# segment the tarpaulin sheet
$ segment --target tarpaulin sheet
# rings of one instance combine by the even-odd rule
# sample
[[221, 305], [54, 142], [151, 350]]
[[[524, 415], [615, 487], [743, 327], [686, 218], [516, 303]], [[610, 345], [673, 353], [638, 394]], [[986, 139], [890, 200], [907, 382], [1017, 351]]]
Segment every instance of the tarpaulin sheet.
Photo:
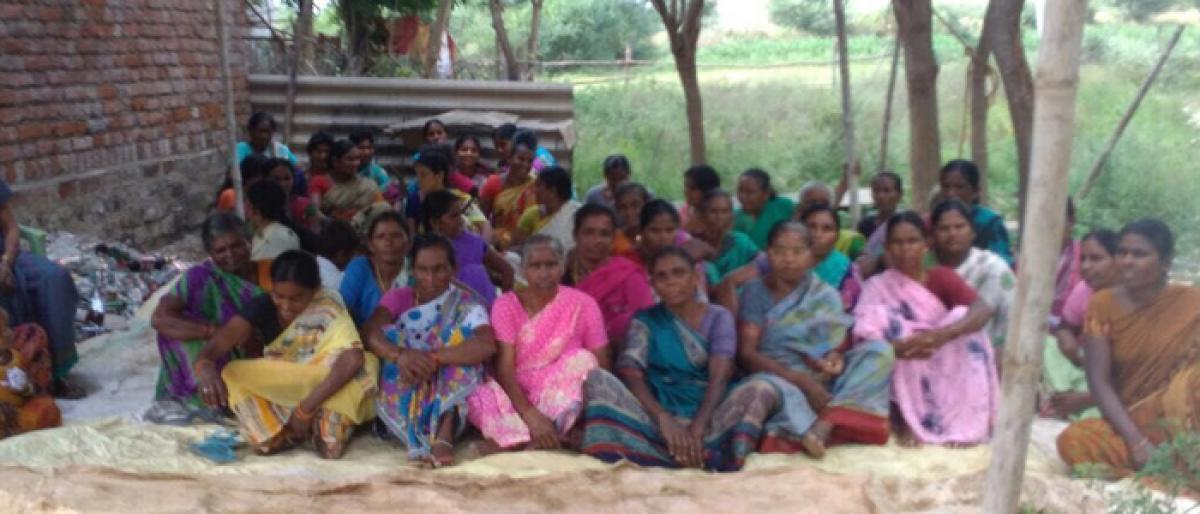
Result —
[[[158, 355], [145, 306], [124, 330], [83, 343], [78, 372], [93, 393], [85, 400], [62, 403], [67, 426], [0, 440], [0, 511], [79, 512], [304, 512], [336, 509], [401, 512], [520, 512], [539, 511], [590, 512], [620, 510], [622, 514], [641, 512], [974, 512], [980, 500], [988, 457], [987, 446], [966, 449], [851, 446], [832, 448], [820, 462], [801, 455], [752, 455], [744, 472], [718, 475], [695, 471], [648, 470], [629, 465], [609, 465], [584, 456], [562, 452], [517, 452], [477, 458], [471, 444], [460, 445], [460, 465], [438, 470], [418, 469], [407, 464], [405, 451], [366, 432], [355, 439], [341, 460], [322, 460], [306, 448], [262, 458], [242, 448], [238, 462], [220, 466], [191, 454], [188, 445], [219, 429], [215, 426], [171, 427], [142, 423], [140, 414], [151, 405]], [[1059, 513], [1094, 512], [1102, 508], [1102, 495], [1081, 482], [1068, 480], [1066, 468], [1053, 453], [1053, 439], [1063, 424], [1039, 420], [1030, 452], [1025, 490], [1027, 503]]]

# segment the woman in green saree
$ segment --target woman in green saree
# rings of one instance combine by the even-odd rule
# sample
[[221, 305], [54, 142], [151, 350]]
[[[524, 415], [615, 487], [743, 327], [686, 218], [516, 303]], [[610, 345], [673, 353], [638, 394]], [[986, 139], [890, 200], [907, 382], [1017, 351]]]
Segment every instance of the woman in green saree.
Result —
[[631, 324], [625, 350], [617, 360], [616, 375], [600, 369], [592, 371], [584, 387], [588, 401], [584, 415], [583, 452], [609, 462], [626, 459], [645, 466], [674, 467], [699, 467], [720, 471], [740, 470], [747, 455], [757, 447], [765, 418], [775, 411], [779, 398], [774, 388], [762, 380], [751, 380], [730, 388], [737, 343], [733, 315], [724, 308], [698, 300], [694, 293], [698, 276], [691, 256], [675, 247], [660, 252], [650, 263], [652, 282], [662, 302], [637, 314]]

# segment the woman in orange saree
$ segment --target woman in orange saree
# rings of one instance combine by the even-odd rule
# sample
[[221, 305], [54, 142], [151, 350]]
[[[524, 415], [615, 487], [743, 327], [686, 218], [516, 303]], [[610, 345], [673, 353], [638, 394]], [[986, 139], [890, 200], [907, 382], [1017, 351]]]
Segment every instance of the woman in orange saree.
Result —
[[1085, 322], [1088, 383], [1104, 419], [1090, 419], [1072, 423], [1058, 438], [1058, 451], [1065, 462], [1072, 466], [1087, 465], [1111, 478], [1119, 478], [1133, 474], [1144, 467], [1157, 446], [1163, 444], [1182, 431], [1195, 431], [1200, 425], [1200, 310], [1200, 289], [1168, 284], [1167, 275], [1173, 255], [1173, 237], [1168, 227], [1158, 220], [1140, 220], [1122, 230], [1117, 259], [1121, 274], [1121, 285], [1095, 293], [1091, 300]]

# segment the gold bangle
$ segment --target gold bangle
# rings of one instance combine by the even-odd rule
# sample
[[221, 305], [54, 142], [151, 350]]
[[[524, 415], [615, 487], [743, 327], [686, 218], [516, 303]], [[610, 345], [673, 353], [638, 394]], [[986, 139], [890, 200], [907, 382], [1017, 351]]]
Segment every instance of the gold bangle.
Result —
[[300, 404], [297, 404], [293, 412], [293, 416], [295, 416], [303, 420], [311, 420], [315, 416], [315, 412], [306, 412]]

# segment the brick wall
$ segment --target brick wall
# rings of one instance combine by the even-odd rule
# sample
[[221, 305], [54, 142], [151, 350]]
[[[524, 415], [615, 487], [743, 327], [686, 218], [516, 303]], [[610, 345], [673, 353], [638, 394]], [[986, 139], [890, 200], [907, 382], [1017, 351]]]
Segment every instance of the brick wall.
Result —
[[[223, 83], [221, 79], [214, 3], [210, 0], [0, 0], [0, 175], [17, 193], [13, 204], [20, 222], [46, 228], [98, 234], [142, 246], [158, 245], [198, 226], [222, 178], [227, 160]], [[248, 108], [244, 35], [248, 24], [241, 0], [227, 0], [232, 70], [239, 127], [244, 123]]]

